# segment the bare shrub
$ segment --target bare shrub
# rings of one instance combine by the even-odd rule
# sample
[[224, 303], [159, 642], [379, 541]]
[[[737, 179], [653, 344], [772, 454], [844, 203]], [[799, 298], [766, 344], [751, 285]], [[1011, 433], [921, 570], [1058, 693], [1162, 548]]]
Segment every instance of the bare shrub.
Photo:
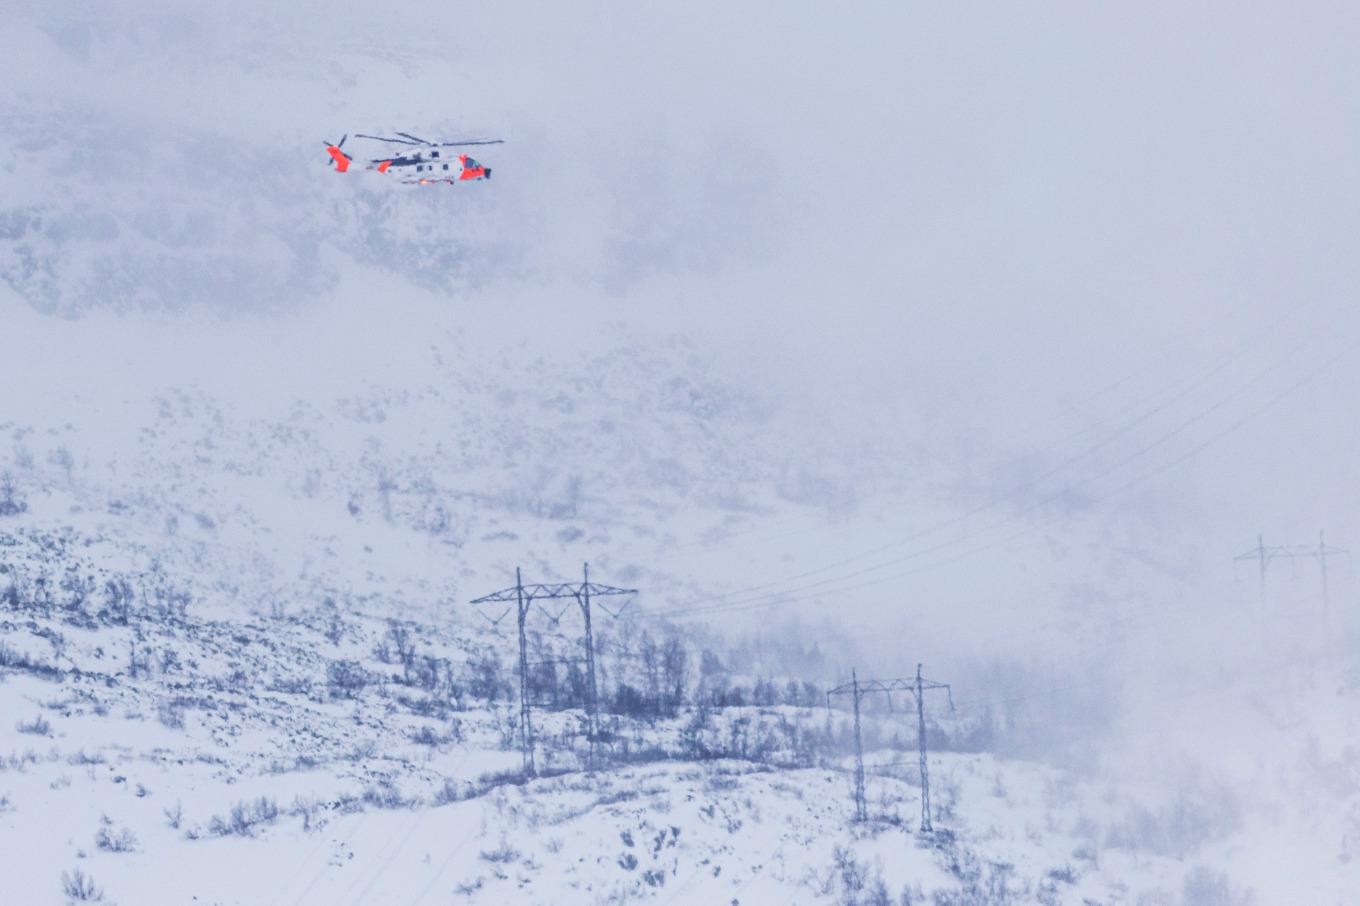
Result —
[[40, 678], [59, 683], [65, 679], [65, 673], [53, 664], [35, 659], [26, 654], [15, 649], [0, 641], [0, 667], [9, 667], [32, 674]]
[[289, 811], [290, 815], [302, 818], [304, 831], [312, 831], [317, 813], [321, 807], [320, 803], [313, 797], [304, 798], [298, 795]]
[[129, 676], [133, 679], [150, 676], [152, 672], [152, 652], [144, 645], [140, 650], [135, 641], [130, 641], [129, 646]]
[[27, 723], [21, 722], [16, 725], [17, 732], [34, 735], [45, 736], [50, 735], [51, 729], [51, 725], [42, 715], [38, 715], [33, 721]]
[[104, 588], [104, 605], [101, 609], [100, 615], [113, 624], [126, 625], [131, 614], [134, 597], [134, 592], [129, 582], [124, 578], [119, 577], [106, 580]]
[[492, 850], [485, 850], [480, 852], [480, 858], [486, 861], [499, 864], [503, 864], [517, 861], [520, 857], [520, 852], [509, 845], [506, 839], [502, 838], [498, 847]]
[[74, 901], [87, 902], [102, 901], [104, 892], [96, 886], [94, 880], [78, 868], [71, 872], [62, 871], [62, 886], [63, 892], [68, 899]]
[[280, 811], [276, 801], [266, 797], [260, 797], [256, 800], [236, 802], [227, 816], [213, 816], [209, 822], [209, 832], [218, 836], [236, 835], [241, 836], [253, 836], [255, 827], [271, 824], [278, 819]]
[[97, 848], [103, 851], [117, 853], [131, 852], [137, 848], [137, 839], [131, 830], [125, 827], [117, 830], [113, 828], [112, 820], [106, 816], [102, 816], [100, 826], [95, 835], [95, 841]]
[[456, 781], [446, 778], [440, 788], [436, 790], [433, 798], [435, 805], [445, 805], [465, 800], [471, 797], [474, 791], [470, 784], [465, 784], [461, 790]]
[[1070, 863], [1065, 863], [1063, 866], [1051, 869], [1046, 873], [1046, 877], [1054, 881], [1061, 882], [1067, 884], [1075, 884], [1080, 877], [1077, 872]]
[[1016, 891], [1011, 883], [1015, 868], [1011, 863], [987, 862], [985, 871], [976, 855], [970, 851], [957, 852], [950, 844], [946, 849], [949, 870], [961, 884], [957, 891], [936, 891], [933, 898], [937, 906], [1010, 906], [1016, 902]]
[[106, 760], [102, 754], [98, 753], [89, 754], [82, 749], [71, 755], [67, 758], [68, 763], [77, 766], [85, 766], [100, 765], [104, 764]]
[[285, 694], [306, 695], [311, 692], [312, 682], [306, 678], [296, 677], [276, 677], [268, 687], [269, 691]]
[[385, 809], [395, 809], [408, 807], [415, 804], [414, 800], [404, 798], [395, 784], [389, 780], [381, 780], [377, 784], [368, 786], [364, 790], [362, 798], [365, 803], [372, 806]]
[[184, 713], [184, 708], [174, 703], [166, 702], [159, 705], [157, 712], [157, 717], [160, 723], [168, 728], [180, 730], [185, 728]]
[[432, 747], [437, 747], [448, 741], [447, 738], [439, 736], [433, 729], [428, 726], [423, 726], [411, 735], [412, 741], [418, 744]]
[[27, 503], [19, 493], [15, 480], [11, 472], [6, 471], [0, 474], [0, 516], [12, 516], [20, 514], [27, 510]]
[[329, 693], [332, 698], [353, 698], [365, 688], [371, 681], [369, 674], [358, 662], [350, 660], [338, 660], [329, 663], [327, 669], [327, 684]]

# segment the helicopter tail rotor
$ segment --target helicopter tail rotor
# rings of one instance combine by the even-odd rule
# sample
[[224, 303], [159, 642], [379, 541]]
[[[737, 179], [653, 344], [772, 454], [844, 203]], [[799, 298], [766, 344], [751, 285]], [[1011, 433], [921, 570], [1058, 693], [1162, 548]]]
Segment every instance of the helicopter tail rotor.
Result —
[[346, 172], [353, 158], [342, 150], [344, 143], [348, 136], [346, 133], [338, 143], [323, 142], [326, 146], [327, 151], [330, 159], [334, 162], [337, 172]]

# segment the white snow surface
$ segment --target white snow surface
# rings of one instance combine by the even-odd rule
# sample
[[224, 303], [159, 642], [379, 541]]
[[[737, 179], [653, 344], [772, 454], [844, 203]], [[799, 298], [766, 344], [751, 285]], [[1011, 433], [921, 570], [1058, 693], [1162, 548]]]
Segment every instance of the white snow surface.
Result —
[[[1125, 118], [1103, 113], [1105, 87], [1149, 77], [1142, 38], [1114, 28], [1113, 76], [1045, 79], [1000, 53], [1018, 22], [990, 10], [985, 40], [959, 43], [952, 26], [873, 30], [838, 12], [755, 58], [747, 36], [773, 37], [761, 8], [695, 3], [668, 20], [649, 8], [613, 11], [628, 43], [592, 20], [484, 5], [500, 41], [440, 7], [421, 29], [383, 9], [342, 13], [336, 3], [229, 4], [212, 13], [150, 2], [73, 9], [25, 1], [0, 32], [0, 464], [24, 508], [0, 517], [0, 904], [68, 904], [81, 872], [104, 904], [692, 904], [1274, 906], [1360, 904], [1360, 680], [1353, 566], [1335, 565], [1330, 613], [1322, 613], [1312, 563], [1274, 564], [1265, 601], [1228, 572], [1244, 524], [1356, 526], [1354, 362], [1314, 373], [1343, 344], [1354, 309], [1327, 257], [1348, 233], [1324, 159], [1346, 144], [1299, 137], [1340, 128], [1320, 88], [1344, 84], [1319, 69], [1316, 90], [1274, 91], [1296, 130], [1220, 113], [1215, 78], [1244, 99], [1235, 67], [1170, 91], [1214, 139], [1189, 155], [1182, 129], [1149, 130], [1130, 152]], [[685, 710], [654, 722], [612, 717], [607, 759], [589, 771], [580, 709], [536, 710], [539, 778], [519, 777], [511, 620], [493, 626], [468, 602], [514, 581], [570, 581], [588, 560], [595, 580], [641, 590], [626, 615], [597, 623], [606, 675], [634, 679], [627, 655], [647, 631], [715, 650], [735, 683], [807, 681], [816, 691], [865, 673], [910, 674], [916, 661], [954, 686], [958, 710], [931, 702], [933, 834], [920, 832], [915, 715], [877, 703], [864, 714], [869, 822], [853, 822], [849, 714], [803, 703]], [[321, 141], [388, 128], [508, 137], [484, 156], [498, 180], [436, 195], [328, 172]], [[973, 93], [978, 62], [1006, 87], [973, 110], [932, 88], [904, 107], [846, 105], [867, 86], [900, 84], [906, 58]], [[1287, 186], [1316, 173], [1328, 240], [1296, 227], [1310, 208], [1263, 214], [1241, 184]], [[1074, 80], [1101, 97], [1076, 118], [1099, 121], [1081, 148], [1061, 147], [1072, 105], [1046, 100]], [[535, 614], [535, 650], [557, 656], [580, 650], [575, 627]], [[1218, 143], [1242, 134], [1279, 136], [1296, 151], [1283, 155]], [[394, 625], [410, 631], [419, 661], [404, 667], [384, 648]], [[100, 610], [117, 581], [129, 582], [130, 618]], [[503, 681], [489, 696], [473, 690], [479, 667], [498, 660]], [[834, 157], [834, 178], [807, 178], [813, 154]], [[1219, 72], [1186, 40], [1193, 76]], [[829, 135], [860, 136], [854, 147], [809, 147]], [[1078, 255], [1064, 230], [1101, 237]], [[412, 84], [469, 86], [460, 94], [408, 90]], [[879, 114], [904, 127], [865, 132]], [[835, 51], [837, 71], [807, 65]]]

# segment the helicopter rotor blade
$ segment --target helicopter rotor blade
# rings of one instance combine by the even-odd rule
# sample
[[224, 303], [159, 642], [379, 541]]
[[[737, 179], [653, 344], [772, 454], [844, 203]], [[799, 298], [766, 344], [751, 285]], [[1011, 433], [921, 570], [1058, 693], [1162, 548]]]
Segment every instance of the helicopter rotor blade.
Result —
[[504, 140], [496, 139], [479, 139], [477, 140], [470, 140], [455, 142], [447, 142], [439, 143], [439, 147], [456, 147], [463, 146], [486, 145], [499, 144], [504, 143]]
[[336, 146], [338, 149], [342, 149], [345, 142], [349, 134], [345, 134], [340, 141]]
[[371, 135], [356, 133], [356, 138], [361, 138], [370, 139], [390, 143], [395, 143], [409, 145], [419, 144], [418, 142], [408, 141], [401, 139], [389, 138]]
[[436, 144], [403, 132], [397, 132], [396, 134], [405, 138], [410, 139], [420, 144], [431, 145]]

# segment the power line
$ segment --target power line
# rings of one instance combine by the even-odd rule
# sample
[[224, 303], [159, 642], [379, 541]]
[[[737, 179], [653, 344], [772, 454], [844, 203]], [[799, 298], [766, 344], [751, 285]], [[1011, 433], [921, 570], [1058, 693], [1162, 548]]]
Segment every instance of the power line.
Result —
[[[1240, 358], [1240, 348], [1225, 353], [1214, 366], [1200, 373], [1189, 382], [1178, 387], [1173, 386], [1171, 395], [1114, 431], [1095, 445], [1069, 457], [1050, 471], [1030, 479], [1030, 485], [1035, 485], [1061, 470], [1066, 465], [1081, 459], [1114, 441], [1140, 424], [1188, 396]], [[779, 529], [791, 522], [811, 518], [807, 513], [724, 535], [723, 542], [755, 535], [768, 536], [770, 540], [786, 537], [814, 530], [820, 526], [802, 527], [779, 533]], [[1141, 367], [1073, 404], [1069, 408], [1085, 405], [1118, 388], [1146, 369]], [[1296, 315], [1292, 313], [1274, 320], [1256, 339], [1273, 337], [1280, 328], [1296, 320]], [[800, 577], [794, 577], [735, 590], [718, 597], [727, 597], [765, 588]], [[922, 530], [926, 534], [986, 510], [987, 504], [972, 512], [954, 517], [944, 523]], [[1072, 434], [1073, 441], [1095, 431], [1094, 426], [1088, 426]], [[674, 546], [671, 550], [684, 550], [703, 546], [703, 541]], [[1159, 391], [1145, 396], [1146, 401], [1161, 398], [1164, 394]], [[900, 543], [918, 538], [919, 534], [902, 539]], [[923, 495], [916, 495], [912, 502], [923, 500]], [[1048, 446], [1048, 452], [1055, 452], [1058, 446]], [[878, 550], [891, 549], [892, 543]], [[1162, 350], [1163, 357], [1170, 354], [1167, 350]]]
[[[714, 596], [716, 599], [729, 598], [818, 575], [901, 547], [917, 539], [928, 536], [996, 508], [995, 501], [989, 501], [962, 513], [921, 529], [895, 541], [798, 574]], [[1316, 332], [1279, 357], [1232, 393], [1218, 401], [1142, 450], [1087, 479], [1084, 483], [1107, 474], [1149, 451], [1232, 400], [1318, 339], [1322, 334]], [[1032, 480], [1029, 485], [1034, 486], [1102, 448], [1152, 416], [1161, 412], [1190, 391], [1183, 391], [1172, 399], [1137, 417], [1097, 443], [1070, 457], [1049, 471]], [[974, 533], [984, 532], [998, 524], [1004, 524], [1064, 496], [1075, 488], [1068, 487], [1017, 513], [1012, 514]], [[1191, 390], [1196, 389], [1224, 366], [1218, 365], [1192, 384]], [[896, 560], [887, 561], [889, 565], [922, 554], [918, 552]], [[866, 568], [878, 569], [880, 565]]]
[[[888, 581], [921, 571], [914, 570], [851, 586], [833, 588], [800, 597], [789, 598], [790, 594], [828, 586], [874, 572], [945, 549], [1011, 523], [1140, 458], [1222, 407], [1269, 374], [1276, 367], [1277, 362], [1258, 373], [1243, 386], [1123, 459], [1011, 514], [950, 540], [848, 573], [785, 590], [723, 603], [720, 595], [708, 600], [716, 602], [708, 606], [675, 608], [661, 611], [641, 611], [640, 615], [658, 617], [687, 616], [750, 609], [818, 597], [827, 593], [838, 593]], [[1322, 364], [1188, 451], [1172, 460], [1146, 471], [1094, 500], [1109, 499], [1186, 461], [1240, 428], [1324, 372], [1355, 349], [1352, 343]], [[992, 549], [1031, 531], [1032, 527], [1025, 525], [1017, 532], [977, 548], [966, 556]], [[804, 574], [811, 575], [900, 545], [895, 543]], [[962, 558], [954, 557], [926, 566], [931, 568]], [[790, 577], [767, 585], [781, 584], [795, 577]], [[959, 520], [980, 511], [975, 509]]]

